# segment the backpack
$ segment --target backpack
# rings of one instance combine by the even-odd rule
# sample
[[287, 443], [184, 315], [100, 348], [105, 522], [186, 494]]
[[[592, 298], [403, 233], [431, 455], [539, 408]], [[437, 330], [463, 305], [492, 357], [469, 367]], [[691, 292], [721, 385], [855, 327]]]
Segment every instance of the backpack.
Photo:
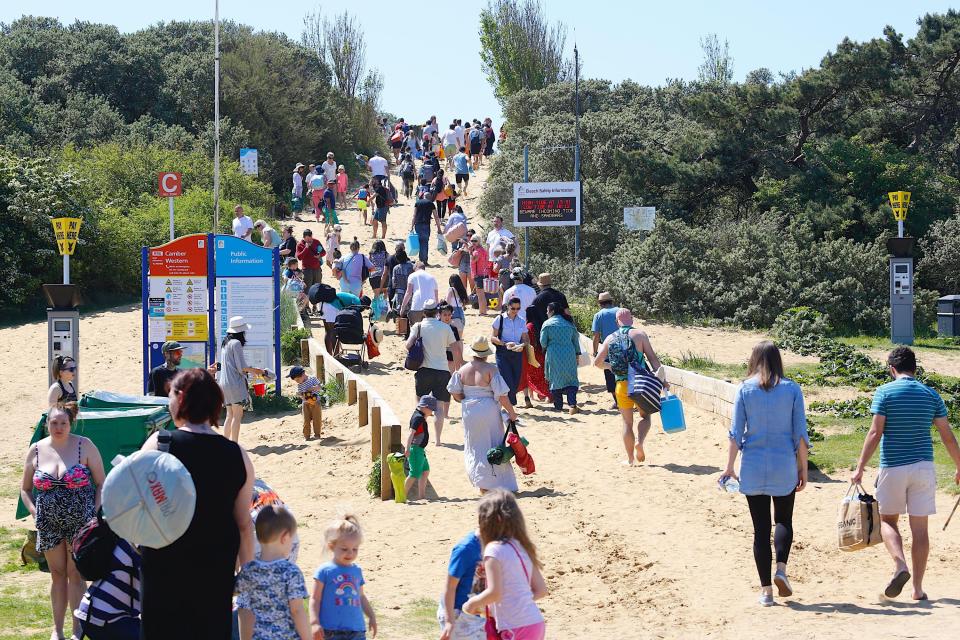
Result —
[[404, 136], [403, 135], [402, 130], [397, 130], [390, 136], [390, 141], [393, 143], [401, 142]]
[[469, 138], [471, 142], [480, 142], [481, 135], [481, 131], [476, 128], [472, 129], [470, 134], [470, 138]]
[[629, 328], [624, 327], [616, 333], [617, 339], [611, 342], [608, 349], [607, 361], [608, 361], [614, 374], [622, 376], [626, 375], [628, 371], [630, 363], [639, 360], [642, 362], [641, 357], [636, 350], [636, 346], [633, 341], [629, 336]]
[[82, 527], [73, 539], [71, 546], [71, 553], [78, 571], [85, 580], [93, 581], [105, 578], [110, 574], [114, 551], [119, 541], [119, 537], [113, 532], [103, 518], [101, 509], [99, 513]]
[[424, 163], [420, 170], [419, 174], [420, 180], [432, 181], [434, 172], [434, 166], [430, 163]]
[[415, 172], [414, 167], [412, 162], [407, 161], [402, 164], [400, 171], [400, 175], [407, 180], [411, 180], [415, 177]]

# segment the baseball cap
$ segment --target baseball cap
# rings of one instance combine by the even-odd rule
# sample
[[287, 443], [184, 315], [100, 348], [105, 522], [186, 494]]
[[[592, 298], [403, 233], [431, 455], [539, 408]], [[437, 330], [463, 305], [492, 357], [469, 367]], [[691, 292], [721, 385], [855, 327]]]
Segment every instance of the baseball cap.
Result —
[[177, 341], [167, 341], [162, 344], [161, 351], [163, 353], [167, 353], [173, 351], [179, 350], [183, 350], [185, 348]]
[[288, 374], [288, 378], [294, 379], [301, 376], [305, 374], [305, 369], [300, 366], [295, 366], [291, 368]]
[[432, 395], [425, 395], [420, 397], [417, 406], [419, 408], [426, 408], [432, 411], [436, 411], [437, 407], [437, 399]]

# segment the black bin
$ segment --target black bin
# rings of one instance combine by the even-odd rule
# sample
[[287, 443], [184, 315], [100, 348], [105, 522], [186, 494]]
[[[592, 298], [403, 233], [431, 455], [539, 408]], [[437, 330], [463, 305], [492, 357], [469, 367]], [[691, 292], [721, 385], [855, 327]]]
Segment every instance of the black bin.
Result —
[[956, 337], [960, 336], [960, 295], [949, 295], [938, 298], [937, 309], [937, 329], [939, 337]]

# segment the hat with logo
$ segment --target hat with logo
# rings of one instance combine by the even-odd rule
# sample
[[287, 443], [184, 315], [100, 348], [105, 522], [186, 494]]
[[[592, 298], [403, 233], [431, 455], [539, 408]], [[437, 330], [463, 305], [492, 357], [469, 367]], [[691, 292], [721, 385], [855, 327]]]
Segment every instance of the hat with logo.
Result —
[[185, 348], [177, 341], [167, 341], [163, 343], [161, 348], [161, 352], [165, 354], [173, 351], [182, 350]]

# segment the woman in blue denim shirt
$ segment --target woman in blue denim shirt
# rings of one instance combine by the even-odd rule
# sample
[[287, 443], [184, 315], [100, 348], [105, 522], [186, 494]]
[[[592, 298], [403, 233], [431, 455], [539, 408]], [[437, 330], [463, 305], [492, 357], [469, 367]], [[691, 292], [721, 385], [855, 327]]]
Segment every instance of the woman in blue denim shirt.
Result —
[[748, 369], [748, 377], [737, 391], [730, 437], [728, 462], [722, 478], [738, 477], [733, 468], [738, 452], [742, 452], [740, 471], [740, 491], [746, 495], [754, 528], [753, 550], [762, 589], [760, 605], [767, 606], [773, 605], [770, 538], [771, 522], [770, 503], [772, 498], [777, 571], [773, 579], [782, 598], [793, 594], [786, 573], [786, 566], [793, 538], [792, 518], [795, 494], [807, 485], [808, 439], [802, 392], [798, 384], [785, 378], [780, 352], [772, 342], [764, 341], [754, 346]]

